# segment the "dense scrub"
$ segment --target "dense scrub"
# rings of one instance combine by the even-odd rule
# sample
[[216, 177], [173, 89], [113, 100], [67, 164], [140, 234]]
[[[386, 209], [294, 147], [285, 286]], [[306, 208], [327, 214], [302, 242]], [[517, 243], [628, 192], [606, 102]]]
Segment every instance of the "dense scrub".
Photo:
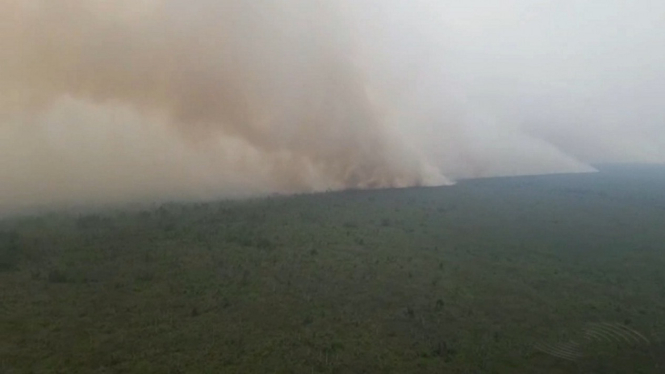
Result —
[[[665, 179], [661, 173], [618, 170], [598, 174], [467, 181], [452, 187], [373, 191], [360, 191], [193, 204], [166, 204], [154, 209], [35, 216], [5, 220], [0, 227], [0, 373], [538, 373], [657, 373], [657, 358], [664, 355], [662, 342], [665, 325]], [[587, 325], [598, 322], [622, 323], [649, 338], [643, 345], [578, 340]], [[533, 348], [539, 343], [551, 345], [578, 339], [577, 361], [568, 361]]]

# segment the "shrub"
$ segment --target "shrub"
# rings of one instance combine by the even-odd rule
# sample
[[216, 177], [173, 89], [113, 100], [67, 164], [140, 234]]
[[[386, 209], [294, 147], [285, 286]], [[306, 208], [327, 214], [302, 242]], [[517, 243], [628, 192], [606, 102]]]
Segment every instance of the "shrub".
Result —
[[57, 269], [52, 269], [54, 270], [49, 271], [48, 278], [49, 283], [67, 283], [69, 280], [66, 274], [61, 271]]
[[0, 232], [0, 271], [4, 271], [13, 269], [17, 266], [19, 259], [20, 251], [19, 234], [15, 231], [8, 232]]

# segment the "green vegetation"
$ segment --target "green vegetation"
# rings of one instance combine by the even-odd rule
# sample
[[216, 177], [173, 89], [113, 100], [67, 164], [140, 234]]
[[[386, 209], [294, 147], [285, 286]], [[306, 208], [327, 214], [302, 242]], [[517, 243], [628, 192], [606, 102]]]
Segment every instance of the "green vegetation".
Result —
[[10, 231], [8, 232], [0, 232], [0, 271], [4, 271], [14, 269], [18, 263], [20, 250], [18, 233], [15, 231]]
[[[658, 373], [663, 371], [665, 315], [665, 172], [657, 168], [648, 171], [615, 169], [600, 174], [476, 180], [450, 187], [346, 192], [195, 204], [167, 204], [155, 209], [25, 217], [0, 222], [0, 373], [535, 373]], [[646, 336], [651, 343], [638, 346], [612, 341], [606, 349], [599, 340], [571, 362], [539, 351], [534, 345], [571, 341], [596, 321], [624, 324]]]

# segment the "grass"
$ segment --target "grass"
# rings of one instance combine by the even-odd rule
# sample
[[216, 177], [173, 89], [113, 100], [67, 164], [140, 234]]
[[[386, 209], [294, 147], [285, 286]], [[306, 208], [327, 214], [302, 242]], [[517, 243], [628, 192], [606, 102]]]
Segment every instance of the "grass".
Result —
[[[452, 187], [346, 192], [192, 204], [167, 204], [142, 211], [111, 211], [83, 214], [64, 213], [8, 219], [0, 223], [0, 373], [500, 373], [655, 373], [665, 325], [665, 194], [664, 168], [612, 168], [597, 174], [495, 179], [466, 181]], [[576, 362], [561, 360], [533, 349], [540, 342], [569, 341], [595, 322], [622, 323], [647, 336], [654, 344], [642, 347], [595, 347]]]

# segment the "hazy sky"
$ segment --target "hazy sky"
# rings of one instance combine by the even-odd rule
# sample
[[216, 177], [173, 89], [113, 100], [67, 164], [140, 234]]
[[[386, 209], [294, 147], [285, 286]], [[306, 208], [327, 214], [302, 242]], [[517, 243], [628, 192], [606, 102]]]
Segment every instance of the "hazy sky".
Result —
[[665, 2], [652, 0], [617, 1], [453, 0], [131, 0], [4, 0], [0, 9], [0, 208], [9, 209], [46, 204], [117, 202], [148, 199], [201, 198], [262, 193], [447, 183], [458, 178], [500, 175], [587, 171], [591, 162], [665, 162]]
[[[554, 155], [554, 146], [562, 156], [568, 156], [582, 162], [631, 161], [662, 162], [665, 158], [665, 112], [661, 104], [665, 99], [665, 3], [657, 1], [507, 1], [473, 0], [469, 1], [375, 1], [376, 9], [362, 13], [363, 23], [371, 24], [376, 34], [386, 33], [382, 48], [392, 50], [384, 58], [392, 60], [394, 72], [414, 70], [420, 83], [410, 82], [415, 106], [427, 101], [438, 121], [432, 133], [443, 138], [451, 137], [450, 128], [466, 135], [467, 141], [452, 141], [448, 149], [455, 153], [456, 145], [482, 149], [472, 151], [470, 156], [501, 165], [489, 167], [488, 173], [517, 170], [520, 159], [534, 163], [535, 170]], [[466, 165], [437, 160], [463, 174], [470, 171]]]

